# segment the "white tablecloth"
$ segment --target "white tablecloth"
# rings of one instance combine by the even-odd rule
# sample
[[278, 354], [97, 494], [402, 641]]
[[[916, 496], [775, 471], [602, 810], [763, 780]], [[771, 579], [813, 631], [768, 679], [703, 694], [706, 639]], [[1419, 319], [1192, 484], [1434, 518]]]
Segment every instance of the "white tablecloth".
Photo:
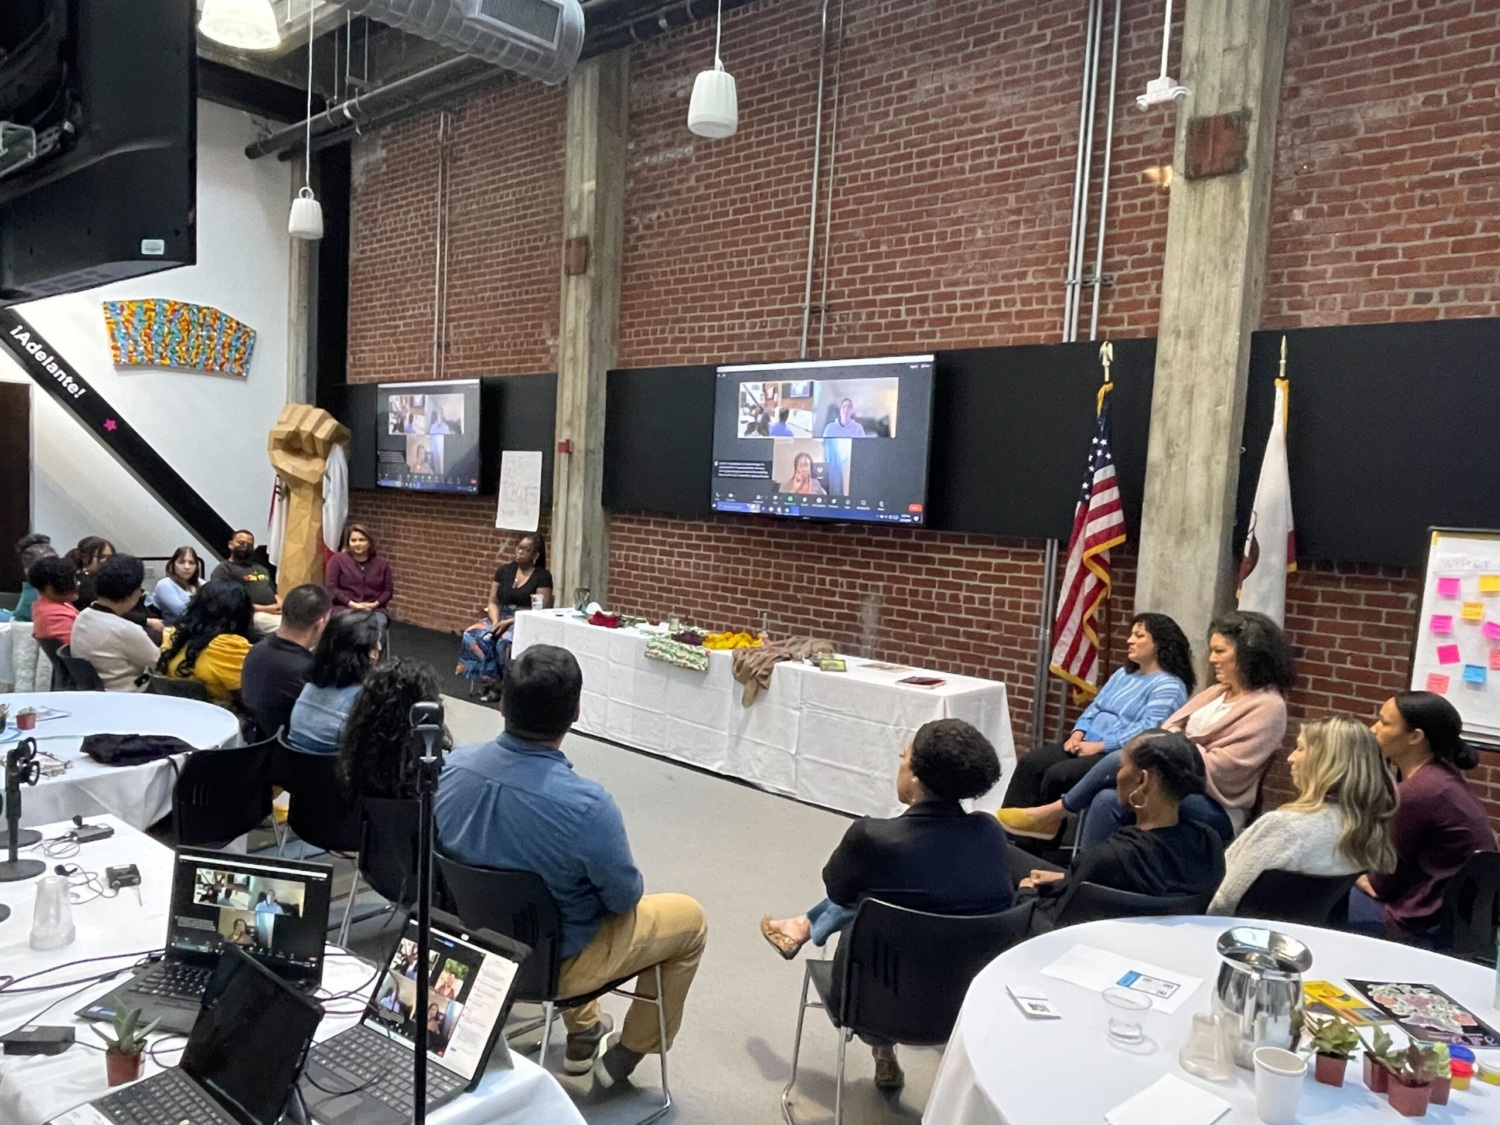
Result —
[[52, 666], [50, 659], [40, 650], [32, 636], [32, 622], [11, 621], [0, 622], [0, 692], [21, 691], [49, 691], [51, 686]]
[[[0, 973], [19, 975], [110, 952], [137, 953], [161, 947], [166, 934], [173, 852], [112, 817], [94, 818], [115, 828], [116, 837], [84, 845], [78, 856], [67, 861], [97, 872], [109, 865], [135, 862], [142, 872], [142, 906], [131, 892], [74, 906], [78, 940], [64, 949], [39, 954], [27, 946], [36, 882], [0, 884], [0, 900], [15, 912], [0, 927]], [[102, 1052], [77, 1045], [59, 1056], [0, 1056], [0, 1121], [8, 1125], [40, 1125], [52, 1117], [108, 1092]], [[514, 1125], [582, 1123], [582, 1118], [555, 1078], [524, 1057], [514, 1056], [511, 1070], [494, 1064], [477, 1089], [429, 1116], [432, 1125]], [[42, 1019], [50, 1025], [74, 1024], [79, 1042], [98, 1042], [71, 1013], [115, 986], [119, 980], [92, 985], [69, 997], [69, 989], [19, 996], [0, 995], [0, 1029], [11, 1031], [55, 1001], [59, 1002]], [[373, 983], [373, 967], [330, 947], [325, 962], [324, 995]], [[329, 1014], [319, 1027], [317, 1038], [322, 1040], [353, 1024], [357, 1014]], [[173, 1066], [180, 1056], [181, 1038], [164, 1039], [159, 1062]], [[91, 965], [60, 971], [45, 982], [79, 980], [95, 968]], [[54, 837], [72, 826], [68, 823], [43, 826], [44, 835]], [[358, 1013], [358, 1003], [328, 1002], [338, 1012]], [[154, 1073], [162, 1067], [148, 1057], [145, 1074]], [[131, 965], [136, 957], [124, 957], [114, 964]], [[101, 962], [98, 971], [107, 971], [113, 963]]]
[[51, 692], [39, 694], [0, 694], [0, 703], [9, 707], [13, 722], [0, 742], [1, 753], [17, 742], [13, 719], [18, 708], [29, 705], [67, 712], [64, 717], [41, 720], [30, 734], [37, 739], [38, 750], [68, 764], [61, 776], [42, 778], [35, 787], [22, 789], [23, 827], [109, 812], [136, 828], [145, 828], [170, 812], [177, 767], [184, 755], [136, 766], [116, 767], [99, 765], [80, 751], [85, 734], [114, 733], [172, 735], [201, 750], [237, 745], [241, 736], [237, 719], [229, 710], [208, 703], [169, 696], [116, 692]]
[[[1104, 1114], [1168, 1073], [1214, 1093], [1233, 1107], [1215, 1125], [1257, 1122], [1252, 1074], [1240, 1069], [1231, 1083], [1216, 1086], [1186, 1073], [1177, 1062], [1194, 1013], [1208, 1010], [1220, 961], [1214, 945], [1219, 934], [1236, 924], [1264, 925], [1299, 938], [1313, 954], [1313, 967], [1304, 979], [1344, 982], [1349, 978], [1429, 983], [1444, 990], [1489, 1024], [1500, 1028], [1500, 1013], [1494, 1005], [1495, 971], [1455, 959], [1376, 939], [1304, 926], [1199, 917], [1089, 923], [1034, 938], [1002, 954], [975, 978], [942, 1061], [922, 1119], [929, 1125], [1066, 1125], [1104, 1121]], [[1040, 970], [1080, 943], [1205, 979], [1176, 1013], [1147, 1012], [1142, 1028], [1153, 1042], [1148, 1053], [1112, 1048], [1107, 1039], [1101, 994], [1042, 974]], [[1305, 1081], [1298, 1120], [1322, 1124], [1399, 1121], [1386, 1102], [1363, 1086], [1358, 1059], [1351, 1062], [1343, 1089]], [[1500, 1122], [1500, 1089], [1475, 1081], [1469, 1092], [1455, 1092], [1448, 1106], [1429, 1109], [1428, 1121]], [[1052, 999], [1063, 1018], [1049, 1021], [1026, 1019], [1006, 992], [1005, 985], [1035, 987]], [[1486, 1051], [1480, 1057], [1500, 1063], [1500, 1051]]]
[[0, 622], [0, 690], [9, 690], [15, 686], [15, 677], [12, 647], [17, 628], [25, 623], [10, 621]]
[[[894, 793], [901, 751], [917, 729], [930, 719], [957, 718], [970, 722], [993, 742], [1007, 778], [1016, 763], [1005, 684], [909, 667], [887, 672], [862, 666], [871, 661], [847, 656], [848, 672], [824, 672], [804, 663], [784, 662], [776, 666], [770, 685], [748, 709], [741, 704], [742, 685], [732, 679], [732, 653], [712, 650], [707, 672], [684, 669], [645, 657], [646, 636], [633, 630], [614, 630], [588, 625], [571, 610], [521, 612], [516, 619], [513, 655], [538, 642], [567, 648], [579, 659], [584, 681], [578, 730], [736, 778], [821, 806], [861, 815], [888, 816], [903, 810]], [[914, 675], [935, 675], [946, 682], [931, 689], [895, 682]], [[1004, 788], [1002, 784], [976, 804], [982, 809], [998, 809]]]

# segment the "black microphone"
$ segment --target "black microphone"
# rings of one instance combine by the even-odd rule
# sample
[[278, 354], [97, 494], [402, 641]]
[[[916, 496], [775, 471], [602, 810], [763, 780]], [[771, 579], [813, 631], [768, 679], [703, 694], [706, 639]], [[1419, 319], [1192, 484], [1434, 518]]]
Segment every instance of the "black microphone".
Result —
[[[418, 793], [419, 854], [416, 905], [418, 925], [417, 942], [418, 965], [427, 965], [431, 936], [432, 853], [435, 845], [433, 826], [433, 802], [441, 759], [439, 745], [443, 732], [443, 705], [439, 702], [424, 701], [413, 704], [408, 717], [414, 733], [420, 737], [423, 748], [415, 769]], [[429, 990], [428, 973], [418, 973], [416, 993], [413, 1064], [414, 1125], [424, 1125], [426, 1117], [427, 1063], [427, 1013]]]

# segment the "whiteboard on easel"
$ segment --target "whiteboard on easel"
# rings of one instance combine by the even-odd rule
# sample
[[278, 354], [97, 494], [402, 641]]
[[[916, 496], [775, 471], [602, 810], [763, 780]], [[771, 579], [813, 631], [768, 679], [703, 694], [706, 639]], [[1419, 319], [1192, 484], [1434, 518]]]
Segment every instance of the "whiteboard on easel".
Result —
[[1445, 529], [1435, 528], [1431, 529], [1411, 669], [1411, 689], [1437, 692], [1452, 702], [1462, 716], [1466, 738], [1490, 745], [1500, 745], [1500, 531]]

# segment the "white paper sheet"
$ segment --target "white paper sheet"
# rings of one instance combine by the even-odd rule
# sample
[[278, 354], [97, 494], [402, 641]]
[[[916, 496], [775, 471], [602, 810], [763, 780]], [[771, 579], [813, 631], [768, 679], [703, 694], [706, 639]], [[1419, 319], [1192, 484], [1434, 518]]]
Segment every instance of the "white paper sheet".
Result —
[[1231, 1108], [1228, 1102], [1169, 1073], [1104, 1115], [1109, 1125], [1209, 1125]]
[[[1079, 943], [1041, 970], [1042, 974], [1098, 991], [1117, 986], [1128, 987], [1150, 998], [1154, 1009], [1166, 1013], [1176, 1012], [1203, 982], [1203, 978], [1182, 973]], [[1173, 986], [1170, 996], [1164, 996], [1159, 985]]]
[[543, 457], [541, 451], [518, 451], [506, 450], [502, 454], [498, 507], [495, 523], [496, 528], [534, 532], [538, 527], [541, 499], [541, 480]]

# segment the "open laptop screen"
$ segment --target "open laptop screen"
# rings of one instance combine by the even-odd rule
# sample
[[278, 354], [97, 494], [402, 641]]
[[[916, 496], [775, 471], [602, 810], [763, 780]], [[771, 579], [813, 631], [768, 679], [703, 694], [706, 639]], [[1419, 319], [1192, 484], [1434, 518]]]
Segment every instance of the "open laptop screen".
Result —
[[212, 965], [225, 945], [235, 945], [288, 980], [321, 980], [331, 886], [330, 866], [271, 858], [264, 859], [204, 849], [180, 848], [177, 854], [167, 946], [169, 952], [190, 961]]
[[[476, 945], [478, 938], [433, 922], [428, 968], [429, 1000], [426, 1014], [429, 1057], [471, 1084], [488, 1055], [494, 1036], [506, 1017], [520, 958]], [[417, 965], [416, 922], [412, 918], [407, 925], [363, 1017], [364, 1024], [409, 1047], [414, 1042]]]

